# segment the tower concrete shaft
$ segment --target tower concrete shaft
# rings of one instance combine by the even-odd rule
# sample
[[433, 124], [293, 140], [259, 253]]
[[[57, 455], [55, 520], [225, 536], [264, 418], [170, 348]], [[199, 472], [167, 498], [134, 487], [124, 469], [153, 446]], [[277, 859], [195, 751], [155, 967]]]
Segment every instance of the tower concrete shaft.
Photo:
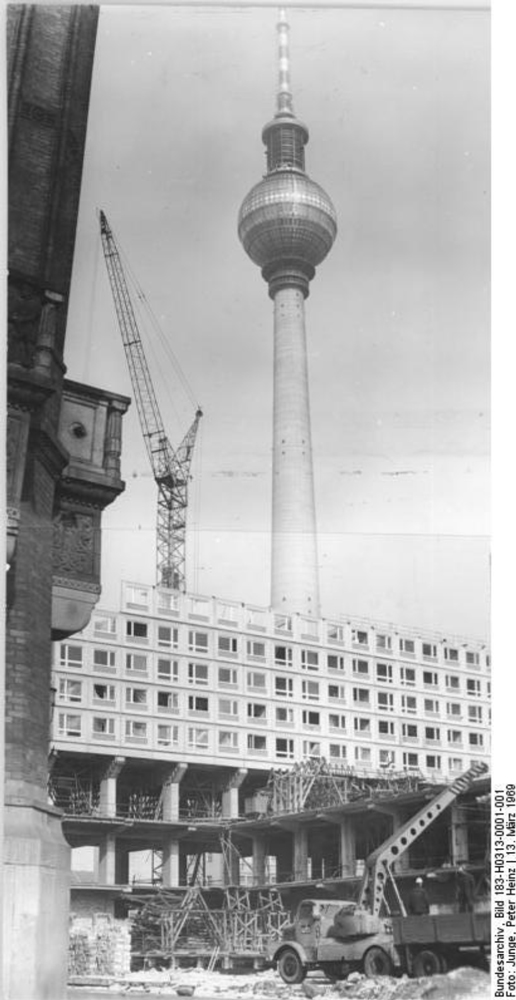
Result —
[[238, 231], [244, 248], [252, 260], [260, 266], [274, 304], [274, 408], [273, 431], [272, 566], [271, 603], [274, 609], [320, 615], [316, 525], [304, 305], [316, 267], [326, 257], [336, 236], [336, 213], [328, 195], [305, 172], [304, 148], [308, 140], [308, 129], [295, 117], [290, 86], [290, 65], [286, 16], [281, 10], [278, 28], [278, 86], [276, 115], [263, 129], [262, 136], [267, 152], [267, 174], [247, 195], [240, 209]]
[[274, 608], [301, 611], [318, 616], [320, 612], [316, 524], [306, 341], [303, 292], [298, 288], [288, 286], [278, 289], [274, 297], [274, 382], [272, 535], [271, 603]]

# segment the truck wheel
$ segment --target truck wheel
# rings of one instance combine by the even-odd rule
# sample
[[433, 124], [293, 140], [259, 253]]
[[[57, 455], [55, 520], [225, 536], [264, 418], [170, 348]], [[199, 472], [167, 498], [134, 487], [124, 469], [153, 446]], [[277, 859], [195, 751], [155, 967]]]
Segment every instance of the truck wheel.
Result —
[[288, 984], [296, 984], [301, 983], [304, 979], [306, 974], [306, 970], [298, 954], [292, 949], [286, 949], [280, 956], [278, 962], [278, 970], [284, 982]]
[[442, 971], [442, 966], [440, 956], [430, 949], [424, 949], [417, 954], [413, 961], [413, 973], [416, 978], [438, 974]]
[[366, 953], [363, 960], [363, 967], [365, 975], [370, 978], [380, 976], [392, 975], [393, 971], [393, 964], [389, 955], [381, 948], [377, 946], [372, 946]]

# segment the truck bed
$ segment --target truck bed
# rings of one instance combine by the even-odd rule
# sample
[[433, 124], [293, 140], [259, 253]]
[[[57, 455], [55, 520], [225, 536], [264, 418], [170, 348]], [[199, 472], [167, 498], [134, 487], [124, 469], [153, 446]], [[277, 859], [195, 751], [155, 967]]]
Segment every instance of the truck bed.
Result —
[[471, 913], [467, 913], [426, 915], [422, 916], [399, 917], [392, 917], [393, 939], [395, 945], [408, 945], [437, 943], [455, 945], [473, 945], [490, 943], [491, 937], [491, 913]]

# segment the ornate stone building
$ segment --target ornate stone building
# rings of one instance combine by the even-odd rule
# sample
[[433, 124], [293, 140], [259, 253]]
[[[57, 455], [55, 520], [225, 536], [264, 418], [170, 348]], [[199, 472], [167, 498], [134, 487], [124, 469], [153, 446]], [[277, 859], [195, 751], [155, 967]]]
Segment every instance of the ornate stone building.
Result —
[[112, 393], [65, 380], [64, 346], [98, 12], [94, 6], [45, 6], [13, 5], [8, 8], [9, 243], [8, 248], [7, 594], [5, 700], [5, 738], [3, 994], [8, 1000], [64, 996], [66, 984], [69, 882], [69, 848], [62, 834], [60, 813], [47, 803], [48, 757], [52, 706], [51, 679], [52, 640], [62, 640], [86, 625], [100, 593], [100, 543], [102, 510], [125, 488], [120, 476], [121, 422], [130, 400]]

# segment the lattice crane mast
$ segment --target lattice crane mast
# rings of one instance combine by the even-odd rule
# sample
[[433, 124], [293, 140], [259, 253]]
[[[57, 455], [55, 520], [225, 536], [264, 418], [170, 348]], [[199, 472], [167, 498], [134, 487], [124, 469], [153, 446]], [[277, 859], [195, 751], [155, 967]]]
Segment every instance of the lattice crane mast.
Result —
[[104, 212], [100, 211], [100, 233], [105, 261], [145, 444], [158, 492], [157, 515], [157, 585], [185, 590], [185, 542], [190, 468], [202, 409], [198, 407], [192, 424], [178, 448], [174, 450], [165, 431], [144, 350], [118, 247]]

